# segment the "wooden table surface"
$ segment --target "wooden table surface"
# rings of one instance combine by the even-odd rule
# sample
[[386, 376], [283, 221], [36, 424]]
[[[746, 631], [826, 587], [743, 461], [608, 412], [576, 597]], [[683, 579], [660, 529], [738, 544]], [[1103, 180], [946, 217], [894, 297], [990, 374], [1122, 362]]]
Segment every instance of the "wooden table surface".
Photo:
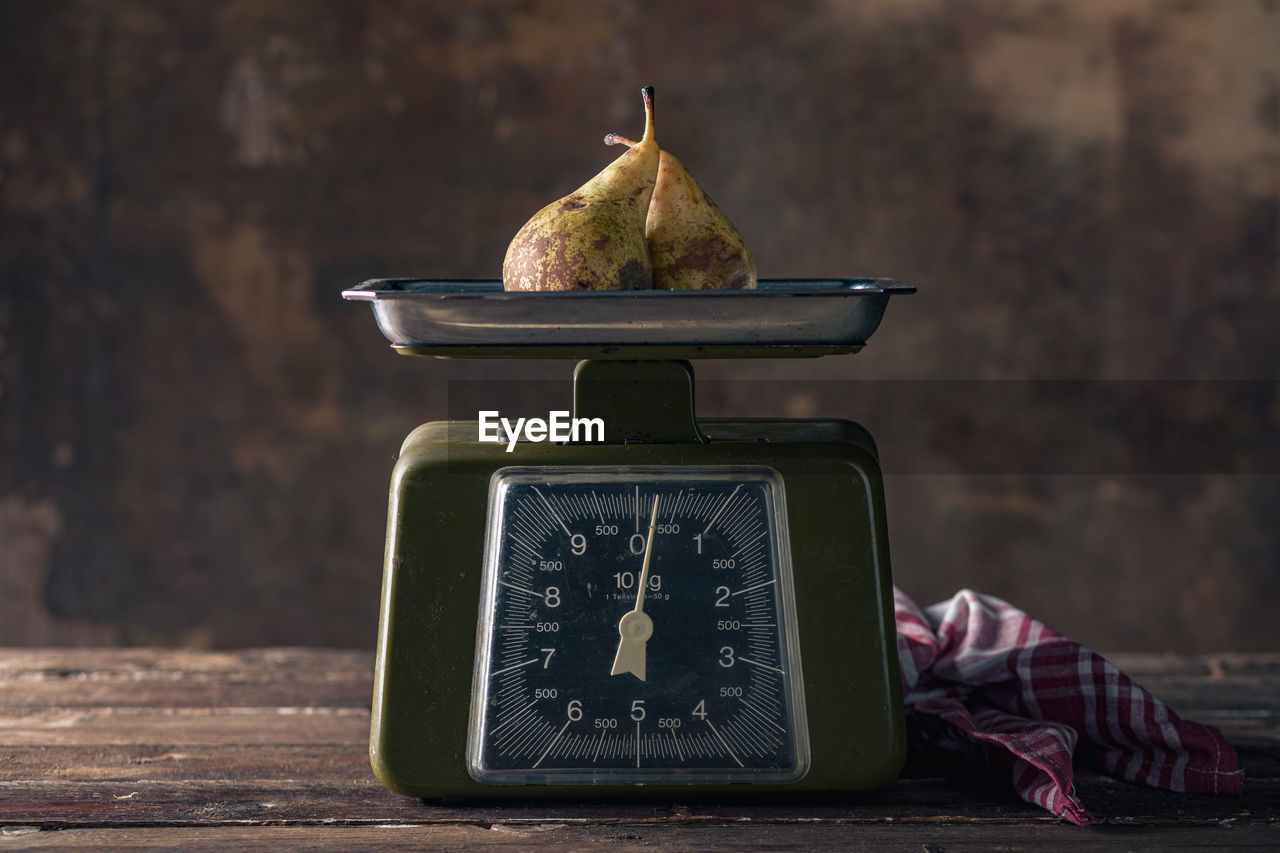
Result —
[[0, 649], [0, 852], [47, 847], [131, 849], [158, 847], [228, 850], [301, 847], [331, 849], [605, 848], [885, 850], [1058, 849], [1280, 848], [1280, 655], [1190, 657], [1116, 655], [1113, 661], [1184, 716], [1219, 726], [1238, 749], [1248, 777], [1243, 797], [1188, 796], [1158, 791], [1080, 770], [1076, 788], [1097, 821], [1091, 828], [1069, 826], [1018, 800], [1007, 786], [960, 771], [913, 765], [893, 786], [875, 794], [837, 799], [524, 803], [510, 800], [428, 803], [392, 794], [375, 781], [366, 758], [373, 655], [362, 651], [279, 649], [215, 652], [139, 649]]

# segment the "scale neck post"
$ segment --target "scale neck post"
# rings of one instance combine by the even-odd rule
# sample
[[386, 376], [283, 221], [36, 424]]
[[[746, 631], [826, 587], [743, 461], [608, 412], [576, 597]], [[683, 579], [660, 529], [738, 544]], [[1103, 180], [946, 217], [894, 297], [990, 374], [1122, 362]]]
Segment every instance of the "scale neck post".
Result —
[[687, 360], [583, 360], [577, 364], [574, 373], [574, 418], [599, 418], [603, 420], [605, 442], [611, 444], [632, 444], [706, 443], [707, 439], [699, 430], [694, 413], [693, 367]]

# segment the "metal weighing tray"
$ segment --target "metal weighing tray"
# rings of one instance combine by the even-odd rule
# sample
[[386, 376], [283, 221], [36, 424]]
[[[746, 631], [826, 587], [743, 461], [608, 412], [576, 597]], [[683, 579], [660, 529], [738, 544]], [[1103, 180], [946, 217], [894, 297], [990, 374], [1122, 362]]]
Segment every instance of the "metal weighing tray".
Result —
[[858, 352], [877, 327], [891, 295], [915, 293], [915, 287], [885, 278], [760, 280], [757, 291], [694, 291], [504, 292], [501, 280], [439, 280], [399, 278], [370, 280], [343, 292], [344, 299], [371, 302], [379, 329], [400, 354], [448, 357], [619, 358], [625, 359], [751, 357], [803, 357]]

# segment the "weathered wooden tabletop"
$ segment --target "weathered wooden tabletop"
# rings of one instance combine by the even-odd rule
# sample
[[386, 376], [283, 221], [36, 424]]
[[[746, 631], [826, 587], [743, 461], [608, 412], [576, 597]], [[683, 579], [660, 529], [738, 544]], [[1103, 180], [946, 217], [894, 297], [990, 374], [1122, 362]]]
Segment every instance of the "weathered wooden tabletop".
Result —
[[366, 752], [373, 655], [357, 651], [277, 649], [219, 653], [130, 649], [0, 649], [0, 852], [38, 847], [260, 849], [273, 847], [463, 849], [507, 847], [734, 849], [869, 849], [880, 850], [1053, 849], [1280, 848], [1280, 656], [1113, 656], [1116, 663], [1185, 716], [1220, 726], [1239, 751], [1247, 776], [1244, 797], [1173, 795], [1079, 770], [1077, 790], [1097, 821], [1086, 829], [1065, 824], [1018, 800], [1007, 786], [963, 772], [912, 765], [900, 780], [880, 793], [836, 800], [762, 801], [517, 802], [425, 803], [385, 791], [370, 772]]

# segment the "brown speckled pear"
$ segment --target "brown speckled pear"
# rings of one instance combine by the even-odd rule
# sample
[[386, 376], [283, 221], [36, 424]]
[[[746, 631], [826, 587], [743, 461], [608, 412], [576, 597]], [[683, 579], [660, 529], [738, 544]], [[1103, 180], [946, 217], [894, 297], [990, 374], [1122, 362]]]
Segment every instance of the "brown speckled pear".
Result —
[[645, 230], [650, 201], [658, 174], [659, 148], [654, 138], [653, 88], [642, 89], [646, 113], [645, 133], [641, 141], [573, 193], [545, 207], [526, 222], [510, 243], [502, 266], [505, 291], [574, 291], [651, 289], [652, 273]]
[[[754, 289], [758, 285], [755, 263], [743, 237], [717, 205], [706, 194], [679, 160], [665, 150], [661, 152], [656, 185], [647, 216], [646, 231], [655, 289], [678, 290], [723, 289]], [[625, 138], [611, 134], [604, 139], [607, 144], [638, 145]]]

